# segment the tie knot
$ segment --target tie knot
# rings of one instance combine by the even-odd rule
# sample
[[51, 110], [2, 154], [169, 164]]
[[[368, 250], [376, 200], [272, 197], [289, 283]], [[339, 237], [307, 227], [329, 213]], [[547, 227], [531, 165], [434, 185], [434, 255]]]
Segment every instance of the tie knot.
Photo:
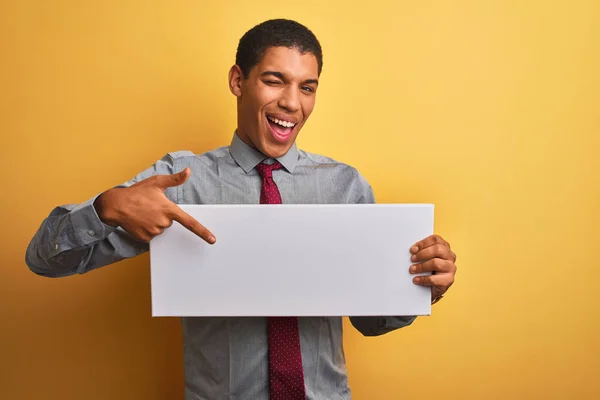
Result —
[[272, 164], [267, 164], [263, 162], [257, 165], [256, 168], [263, 179], [264, 178], [272, 178], [272, 171], [275, 170], [282, 168], [282, 165], [277, 161], [276, 161]]

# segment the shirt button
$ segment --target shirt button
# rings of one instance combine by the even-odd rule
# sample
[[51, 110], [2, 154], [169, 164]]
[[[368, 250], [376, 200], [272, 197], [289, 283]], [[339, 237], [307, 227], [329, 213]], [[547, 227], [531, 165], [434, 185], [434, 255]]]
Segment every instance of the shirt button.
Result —
[[88, 234], [91, 236], [95, 236], [96, 234], [97, 233], [93, 230], [88, 230]]
[[59, 246], [57, 242], [55, 245], [55, 250], [58, 250]]

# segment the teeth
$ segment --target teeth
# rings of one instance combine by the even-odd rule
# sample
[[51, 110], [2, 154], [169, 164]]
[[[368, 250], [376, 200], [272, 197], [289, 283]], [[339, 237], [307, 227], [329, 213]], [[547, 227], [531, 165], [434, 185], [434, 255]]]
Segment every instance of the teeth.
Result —
[[275, 118], [269, 117], [268, 118], [268, 119], [275, 123], [276, 123], [284, 127], [286, 127], [290, 128], [295, 126], [295, 123], [284, 121]]

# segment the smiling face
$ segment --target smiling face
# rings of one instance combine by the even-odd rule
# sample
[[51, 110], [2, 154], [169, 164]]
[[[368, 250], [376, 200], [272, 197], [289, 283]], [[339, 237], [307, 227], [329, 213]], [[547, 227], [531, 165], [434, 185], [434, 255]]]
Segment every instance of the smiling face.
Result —
[[253, 67], [245, 79], [239, 66], [235, 65], [231, 68], [229, 75], [230, 90], [237, 97], [238, 125], [237, 134], [244, 142], [260, 151], [268, 157], [277, 158], [287, 153], [314, 108], [318, 83], [318, 64], [315, 55], [309, 52], [303, 54], [295, 48], [279, 47], [272, 47], [267, 49], [259, 63]]

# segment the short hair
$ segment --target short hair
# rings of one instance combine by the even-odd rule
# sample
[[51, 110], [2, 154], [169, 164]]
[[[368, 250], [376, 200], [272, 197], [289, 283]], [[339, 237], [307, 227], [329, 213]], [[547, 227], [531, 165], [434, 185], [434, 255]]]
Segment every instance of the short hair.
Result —
[[301, 54], [310, 53], [315, 54], [318, 64], [318, 74], [321, 74], [323, 61], [322, 58], [322, 50], [319, 42], [314, 34], [305, 26], [295, 21], [286, 19], [272, 19], [261, 23], [255, 26], [244, 34], [241, 38], [239, 42], [236, 54], [236, 63], [242, 71], [244, 79], [248, 79], [251, 69], [259, 63], [267, 50], [272, 47], [279, 47], [296, 48]]

